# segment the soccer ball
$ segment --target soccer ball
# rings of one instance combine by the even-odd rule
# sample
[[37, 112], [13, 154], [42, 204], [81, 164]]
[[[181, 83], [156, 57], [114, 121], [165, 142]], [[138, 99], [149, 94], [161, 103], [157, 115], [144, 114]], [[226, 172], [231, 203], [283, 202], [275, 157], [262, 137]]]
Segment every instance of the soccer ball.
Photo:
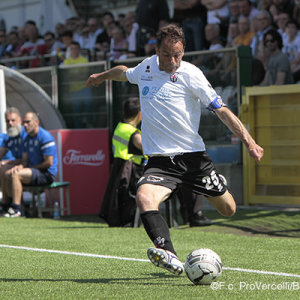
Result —
[[210, 249], [203, 248], [192, 251], [188, 256], [185, 263], [185, 271], [188, 278], [196, 285], [208, 285], [215, 281], [221, 275], [222, 271], [222, 264], [221, 259], [218, 254]]

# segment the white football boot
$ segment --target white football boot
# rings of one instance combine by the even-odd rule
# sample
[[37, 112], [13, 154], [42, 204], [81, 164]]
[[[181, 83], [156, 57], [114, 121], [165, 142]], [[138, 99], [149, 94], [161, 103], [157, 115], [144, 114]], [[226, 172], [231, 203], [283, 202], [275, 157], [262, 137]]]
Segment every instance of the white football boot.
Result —
[[182, 274], [183, 270], [184, 270], [183, 265], [178, 259], [176, 255], [169, 251], [158, 248], [149, 248], [147, 252], [147, 254], [150, 260], [154, 265], [165, 269], [174, 274], [178, 275]]

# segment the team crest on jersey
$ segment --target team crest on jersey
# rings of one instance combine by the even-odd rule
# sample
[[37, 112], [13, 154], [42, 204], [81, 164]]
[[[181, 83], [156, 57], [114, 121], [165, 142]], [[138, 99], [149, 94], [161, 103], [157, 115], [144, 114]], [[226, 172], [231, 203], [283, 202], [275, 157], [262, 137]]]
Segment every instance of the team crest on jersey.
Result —
[[170, 74], [170, 79], [172, 82], [176, 82], [178, 78], [178, 72], [173, 72], [175, 73]]

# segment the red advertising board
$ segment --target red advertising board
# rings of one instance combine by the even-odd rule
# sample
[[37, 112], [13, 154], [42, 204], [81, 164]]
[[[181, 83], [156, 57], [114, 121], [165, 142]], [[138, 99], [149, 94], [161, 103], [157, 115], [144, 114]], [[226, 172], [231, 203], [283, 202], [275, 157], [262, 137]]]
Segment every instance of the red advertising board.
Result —
[[50, 130], [57, 142], [59, 165], [59, 170], [57, 180], [70, 182], [70, 197], [71, 215], [99, 214], [101, 203], [109, 176], [109, 136], [108, 129], [87, 129], [69, 130], [64, 129], [60, 130]]

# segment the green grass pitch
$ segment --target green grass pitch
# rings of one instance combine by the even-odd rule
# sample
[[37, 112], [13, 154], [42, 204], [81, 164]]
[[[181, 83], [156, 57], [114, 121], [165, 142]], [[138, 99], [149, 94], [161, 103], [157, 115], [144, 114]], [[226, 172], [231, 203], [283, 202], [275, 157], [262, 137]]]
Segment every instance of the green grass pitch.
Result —
[[[189, 252], [198, 248], [211, 248], [220, 255], [224, 268], [222, 275], [214, 286], [194, 286], [185, 275], [176, 276], [152, 265], [147, 259], [146, 250], [152, 245], [143, 228], [109, 228], [96, 217], [67, 217], [60, 220], [23, 218], [13, 219], [0, 218], [1, 245], [0, 250], [0, 299], [139, 299], [290, 299], [300, 299], [300, 211], [291, 212], [275, 211], [239, 210], [233, 218], [221, 218], [215, 211], [208, 211], [207, 215], [215, 220], [215, 225], [207, 227], [189, 227], [183, 224], [177, 229], [171, 229], [171, 235], [180, 260], [184, 261]], [[27, 247], [35, 249], [9, 248], [5, 246]], [[242, 271], [245, 269], [263, 271], [263, 273]], [[45, 248], [48, 252], [32, 251]], [[96, 254], [95, 258], [84, 254]], [[279, 273], [288, 273], [292, 276], [285, 276]], [[131, 260], [123, 260], [119, 258], [131, 258]], [[74, 255], [82, 252], [82, 256]]]

